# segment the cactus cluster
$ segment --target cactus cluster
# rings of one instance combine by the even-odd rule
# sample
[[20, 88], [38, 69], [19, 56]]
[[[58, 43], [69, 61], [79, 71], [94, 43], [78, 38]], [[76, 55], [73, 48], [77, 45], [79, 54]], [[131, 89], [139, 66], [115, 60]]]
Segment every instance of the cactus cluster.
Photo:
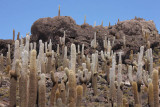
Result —
[[[86, 106], [85, 104], [88, 99], [97, 98], [103, 94], [106, 102], [103, 106], [119, 107], [129, 107], [131, 104], [135, 107], [142, 107], [144, 102], [142, 97], [145, 93], [147, 95], [146, 106], [155, 107], [159, 107], [159, 71], [153, 65], [153, 57], [152, 50], [150, 47], [150, 43], [148, 40], [148, 34], [146, 33], [144, 37], [147, 42], [147, 49], [144, 45], [140, 47], [140, 52], [138, 52], [136, 56], [132, 49], [130, 53], [129, 59], [131, 63], [128, 65], [123, 64], [123, 51], [114, 52], [112, 48], [116, 39], [115, 37], [111, 39], [106, 36], [103, 41], [104, 50], [99, 51], [97, 50], [98, 44], [96, 38], [96, 33], [94, 34], [94, 38], [91, 42], [91, 46], [93, 50], [91, 54], [85, 54], [85, 44], [79, 44], [76, 46], [73, 42], [70, 47], [70, 56], [67, 54], [69, 50], [65, 43], [66, 34], [64, 30], [64, 36], [60, 38], [60, 44], [57, 44], [57, 51], [52, 50], [52, 41], [47, 42], [43, 43], [42, 40], [39, 40], [39, 51], [35, 43], [30, 43], [30, 36], [27, 34], [24, 45], [23, 38], [20, 39], [18, 34], [17, 40], [15, 40], [15, 32], [13, 29], [14, 54], [15, 57], [11, 58], [11, 49], [8, 43], [8, 50], [6, 58], [6, 65], [4, 65], [4, 57], [1, 53], [0, 60], [0, 72], [8, 71], [4, 73], [11, 75], [10, 76], [10, 101], [9, 106], [12, 107], [18, 106], [23, 107], [79, 107]], [[133, 96], [126, 95], [127, 91], [126, 86], [128, 85]], [[124, 35], [123, 38], [123, 49], [126, 48], [127, 41]], [[3, 80], [2, 75], [0, 75], [0, 87]], [[100, 88], [105, 87], [105, 91]], [[133, 100], [129, 101], [130, 96]], [[60, 8], [59, 12], [58, 16], [60, 16]], [[84, 22], [85, 24], [86, 18]]]

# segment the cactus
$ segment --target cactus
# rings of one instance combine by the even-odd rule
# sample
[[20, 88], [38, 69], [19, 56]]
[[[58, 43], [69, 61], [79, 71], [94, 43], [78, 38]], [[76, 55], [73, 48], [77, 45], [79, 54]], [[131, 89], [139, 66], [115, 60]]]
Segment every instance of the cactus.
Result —
[[123, 93], [121, 89], [123, 88], [121, 88], [122, 84], [122, 74], [121, 73], [122, 69], [122, 65], [120, 64], [118, 64], [118, 70], [117, 79], [118, 83], [117, 96], [117, 106], [119, 107], [123, 107], [123, 103], [122, 99], [123, 97]]
[[13, 43], [15, 40], [15, 30], [13, 28]]
[[8, 44], [8, 48], [7, 57], [7, 66], [10, 66], [11, 64], [11, 57], [10, 59], [11, 55], [10, 48], [10, 44]]
[[67, 56], [67, 46], [65, 46], [64, 51], [63, 64], [64, 69], [66, 67], [68, 67], [69, 63], [68, 65]]
[[77, 96], [76, 89], [76, 81], [75, 72], [74, 71], [70, 71], [69, 76], [69, 107], [76, 107]]
[[57, 107], [64, 107], [63, 102], [62, 104], [62, 99], [60, 98], [58, 98], [56, 103]]
[[112, 106], [113, 106], [115, 102], [115, 98], [116, 94], [115, 93], [116, 91], [115, 86], [115, 82], [114, 84], [115, 80], [115, 76], [114, 72], [115, 72], [113, 68], [110, 68], [110, 99]]
[[16, 107], [16, 95], [17, 81], [17, 76], [15, 72], [16, 71], [11, 70], [10, 73], [11, 78], [10, 79], [10, 100], [9, 107]]
[[58, 15], [59, 17], [60, 15], [60, 6], [59, 4]]
[[87, 70], [86, 68], [86, 64], [84, 63], [83, 62], [82, 66], [85, 66], [83, 69], [83, 71], [80, 71], [80, 75], [79, 80], [80, 78], [80, 83], [82, 84], [83, 88], [83, 95], [85, 98], [86, 94], [87, 86], [87, 82], [89, 82], [91, 78], [91, 72], [88, 72], [88, 68]]
[[34, 41], [33, 45], [33, 49], [36, 50], [36, 43]]
[[52, 53], [51, 52], [47, 52], [46, 55], [48, 59], [47, 64], [47, 73], [49, 73], [52, 69], [52, 59], [51, 61]]
[[45, 78], [45, 74], [40, 74], [40, 80], [38, 82], [38, 87], [39, 85], [38, 90], [38, 94], [39, 92], [38, 99], [38, 106], [41, 107], [45, 107], [46, 105], [46, 87]]
[[48, 45], [48, 48], [49, 52], [52, 52], [52, 43], [50, 38], [50, 41]]
[[28, 91], [29, 86], [28, 85], [29, 81], [28, 68], [28, 53], [25, 49], [23, 53], [22, 51], [22, 67], [21, 76], [19, 82], [19, 87], [20, 91], [19, 89], [20, 97], [20, 106], [23, 107], [28, 107], [28, 100], [29, 94], [28, 96], [29, 92], [29, 89]]
[[97, 68], [97, 55], [96, 54], [92, 54], [92, 63], [91, 68], [92, 70], [91, 71], [92, 75], [91, 73], [92, 77], [92, 85], [95, 97], [97, 94], [97, 75], [98, 77]]
[[86, 24], [86, 15], [84, 19], [84, 24]]
[[81, 107], [81, 105], [83, 94], [83, 87], [80, 85], [78, 85], [76, 89], [77, 91], [77, 101], [76, 105], [77, 107]]
[[57, 88], [55, 95], [55, 99], [56, 103], [59, 97], [60, 99], [60, 93], [58, 89]]
[[96, 22], [95, 20], [93, 27], [96, 27]]
[[101, 25], [103, 28], [103, 21], [102, 19]]
[[154, 102], [154, 107], [159, 107], [159, 87], [158, 78], [159, 80], [158, 71], [157, 70], [153, 70], [153, 74], [152, 78], [153, 88]]
[[36, 63], [36, 52], [37, 54], [36, 50], [32, 50], [31, 52], [30, 63], [30, 75], [29, 82], [30, 80], [29, 85], [29, 100], [28, 107], [35, 107], [36, 105], [37, 91], [37, 70], [36, 66], [37, 68]]
[[58, 83], [57, 78], [54, 77], [54, 71], [51, 71], [51, 79], [53, 83], [53, 86], [51, 90], [50, 99], [50, 105], [51, 107], [54, 106], [55, 97], [55, 93], [58, 87]]
[[109, 21], [109, 23], [109, 28], [111, 25]]
[[20, 32], [18, 32], [17, 36], [17, 40], [19, 40]]
[[126, 46], [126, 38], [127, 37], [123, 36], [123, 48], [127, 47]]
[[63, 104], [66, 104], [66, 94], [65, 85], [63, 81], [61, 81], [61, 83], [59, 87], [60, 97], [62, 101]]
[[154, 107], [154, 102], [153, 89], [153, 84], [151, 83], [149, 83], [148, 88], [148, 95], [149, 105], [150, 107]]
[[96, 35], [96, 31], [94, 34], [94, 38], [91, 42], [91, 46], [94, 50], [95, 53], [97, 46]]
[[147, 43], [147, 49], [150, 49], [150, 45], [151, 45], [149, 40]]
[[82, 44], [82, 48], [81, 55], [81, 59], [84, 55], [84, 44]]
[[91, 67], [90, 58], [87, 56], [86, 66], [89, 72], [91, 71]]
[[20, 54], [19, 45], [19, 41], [17, 39], [15, 42], [14, 57], [12, 64], [12, 70], [15, 70], [15, 66], [16, 62], [15, 64], [16, 59], [20, 59]]
[[15, 63], [16, 64], [15, 67], [15, 71], [11, 70], [10, 73], [10, 84], [11, 82], [10, 87], [10, 102], [9, 107], [15, 107], [16, 105], [16, 95], [17, 81], [20, 75], [20, 64], [19, 60], [16, 60]]
[[139, 97], [139, 96], [138, 93], [139, 95], [137, 88], [138, 90], [137, 83], [136, 82], [132, 82], [132, 85], [134, 97], [135, 105], [138, 104], [140, 104]]
[[71, 47], [71, 69], [74, 73], [76, 69], [76, 49], [75, 44], [72, 44]]
[[129, 57], [132, 63], [133, 61], [133, 50], [130, 51], [130, 56]]
[[120, 22], [119, 18], [118, 17], [118, 22]]
[[4, 65], [3, 58], [4, 60], [3, 55], [4, 54], [1, 54], [0, 59], [0, 72], [3, 72], [4, 70]]
[[128, 76], [130, 83], [131, 85], [133, 81], [132, 70], [132, 66], [130, 64], [128, 67]]

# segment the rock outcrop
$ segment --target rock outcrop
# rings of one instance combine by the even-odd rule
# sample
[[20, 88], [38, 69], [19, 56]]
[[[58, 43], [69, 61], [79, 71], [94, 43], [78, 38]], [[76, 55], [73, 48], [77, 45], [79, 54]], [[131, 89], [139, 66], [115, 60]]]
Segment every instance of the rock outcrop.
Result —
[[[103, 49], [103, 40], [106, 35], [112, 42], [113, 37], [117, 38], [113, 46], [113, 50], [116, 51], [122, 50], [124, 51], [124, 55], [123, 57], [124, 59], [128, 58], [131, 49], [132, 51], [133, 49], [134, 53], [135, 53], [139, 51], [139, 47], [143, 45], [145, 46], [146, 45], [145, 40], [143, 33], [145, 32], [149, 33], [150, 36], [148, 40], [150, 41], [151, 45], [152, 48], [157, 47], [159, 43], [159, 36], [157, 39], [156, 37], [158, 34], [158, 32], [153, 21], [146, 21], [143, 19], [139, 18], [131, 19], [133, 20], [120, 21], [115, 25], [107, 27], [99, 26], [93, 27], [90, 25], [86, 23], [81, 25], [77, 25], [75, 21], [71, 17], [67, 16], [57, 16], [53, 18], [41, 18], [34, 22], [31, 28], [31, 34], [32, 32], [31, 38], [31, 42], [36, 42], [37, 44], [40, 39], [44, 42], [49, 42], [50, 38], [52, 40], [53, 44], [53, 48], [55, 51], [57, 46], [56, 46], [59, 42], [59, 37], [63, 37], [64, 33], [65, 30], [66, 34], [66, 44], [69, 48], [71, 43], [80, 44], [85, 44], [86, 54], [90, 52], [91, 51], [90, 44], [90, 43], [94, 36], [94, 32], [97, 32], [98, 47], [97, 49], [99, 50]], [[123, 43], [123, 36], [125, 36], [126, 40], [126, 48], [122, 49]]]

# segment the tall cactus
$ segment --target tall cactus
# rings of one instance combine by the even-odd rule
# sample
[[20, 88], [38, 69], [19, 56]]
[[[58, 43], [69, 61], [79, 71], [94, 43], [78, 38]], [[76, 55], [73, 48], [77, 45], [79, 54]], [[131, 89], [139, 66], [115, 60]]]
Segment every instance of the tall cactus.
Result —
[[29, 82], [28, 67], [28, 53], [25, 49], [23, 53], [22, 51], [22, 68], [21, 75], [19, 83], [19, 85], [20, 91], [19, 89], [20, 97], [20, 106], [23, 107], [28, 107], [28, 100], [29, 94], [28, 96], [29, 92], [29, 89], [28, 91], [29, 85], [28, 87]]
[[4, 54], [1, 54], [0, 59], [0, 72], [3, 72], [4, 70], [4, 65], [3, 58], [4, 60], [3, 55]]
[[71, 69], [74, 73], [76, 69], [76, 49], [75, 44], [72, 44], [71, 47]]
[[28, 107], [36, 107], [36, 103], [37, 93], [37, 70], [36, 66], [37, 68], [36, 63], [36, 52], [37, 54], [36, 50], [32, 50], [31, 52], [30, 63], [30, 75], [29, 82], [30, 80], [29, 85], [29, 100]]
[[15, 63], [16, 63], [15, 68], [16, 68], [15, 71], [11, 70], [10, 73], [10, 78], [11, 76], [10, 81], [11, 84], [10, 85], [10, 100], [9, 107], [15, 107], [16, 105], [16, 95], [17, 81], [20, 75], [20, 64], [19, 60], [16, 60]]
[[77, 107], [81, 107], [82, 100], [83, 94], [83, 87], [80, 85], [78, 85], [76, 89], [77, 91], [77, 101], [76, 105]]
[[152, 79], [153, 87], [154, 101], [154, 107], [159, 107], [159, 86], [158, 79], [159, 79], [158, 75], [158, 71], [157, 70], [153, 70], [153, 74]]
[[97, 57], [96, 59], [97, 55], [96, 54], [92, 54], [92, 63], [91, 67], [92, 71], [91, 69], [92, 77], [92, 85], [95, 97], [97, 94], [97, 78], [98, 74], [97, 69], [97, 59], [96, 61]]
[[51, 71], [51, 79], [53, 83], [53, 88], [52, 86], [50, 97], [50, 106], [53, 107], [55, 103], [54, 104], [55, 98], [55, 94], [58, 87], [58, 82], [56, 77], [55, 79], [54, 72], [55, 71]]
[[140, 104], [138, 92], [137, 88], [138, 90], [137, 85], [137, 83], [136, 82], [132, 82], [132, 85], [134, 97], [135, 105], [138, 104]]
[[66, 104], [66, 94], [65, 85], [63, 81], [61, 81], [61, 83], [59, 87], [60, 97], [62, 99], [62, 103], [65, 104]]
[[154, 107], [154, 99], [153, 92], [154, 94], [153, 89], [153, 84], [151, 83], [149, 83], [148, 88], [148, 95], [149, 105], [150, 107]]
[[45, 74], [40, 74], [40, 79], [38, 83], [39, 88], [38, 91], [39, 92], [38, 99], [38, 106], [41, 107], [45, 107], [46, 105], [46, 87], [45, 78]]
[[75, 72], [74, 71], [70, 71], [69, 76], [69, 107], [76, 107], [77, 96], [76, 89], [76, 81]]

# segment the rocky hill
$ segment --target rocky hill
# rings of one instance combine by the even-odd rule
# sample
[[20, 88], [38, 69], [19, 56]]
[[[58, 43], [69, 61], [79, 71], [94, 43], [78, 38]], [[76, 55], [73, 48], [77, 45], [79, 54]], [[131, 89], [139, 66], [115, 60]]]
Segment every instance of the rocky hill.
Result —
[[[71, 43], [80, 44], [80, 45], [85, 44], [85, 52], [86, 54], [90, 52], [91, 50], [90, 45], [91, 41], [94, 37], [94, 33], [96, 32], [97, 34], [98, 46], [97, 48], [99, 51], [103, 49], [103, 40], [106, 36], [112, 41], [114, 37], [116, 38], [113, 46], [112, 47], [114, 51], [116, 51], [123, 50], [124, 52], [123, 59], [127, 59], [131, 49], [135, 53], [139, 52], [139, 47], [143, 45], [146, 46], [146, 44], [144, 34], [146, 31], [149, 35], [148, 41], [150, 41], [151, 47], [154, 48], [159, 48], [158, 43], [159, 45], [159, 37], [158, 32], [153, 21], [144, 21], [146, 20], [140, 18], [136, 18], [131, 20], [122, 21], [118, 21], [116, 25], [106, 27], [101, 25], [100, 26], [96, 26], [94, 27], [86, 23], [81, 25], [76, 24], [75, 20], [68, 16], [55, 16], [57, 17], [49, 18], [51, 17], [45, 18], [41, 18], [34, 22], [31, 28], [31, 42], [35, 42], [38, 43], [40, 39], [44, 42], [49, 42], [50, 38], [52, 40], [53, 44], [53, 48], [55, 51], [58, 43], [59, 45], [59, 37], [63, 37], [64, 33], [65, 30], [66, 34], [66, 44], [69, 48]], [[122, 49], [123, 43], [123, 39], [124, 35], [126, 39], [126, 47]]]

